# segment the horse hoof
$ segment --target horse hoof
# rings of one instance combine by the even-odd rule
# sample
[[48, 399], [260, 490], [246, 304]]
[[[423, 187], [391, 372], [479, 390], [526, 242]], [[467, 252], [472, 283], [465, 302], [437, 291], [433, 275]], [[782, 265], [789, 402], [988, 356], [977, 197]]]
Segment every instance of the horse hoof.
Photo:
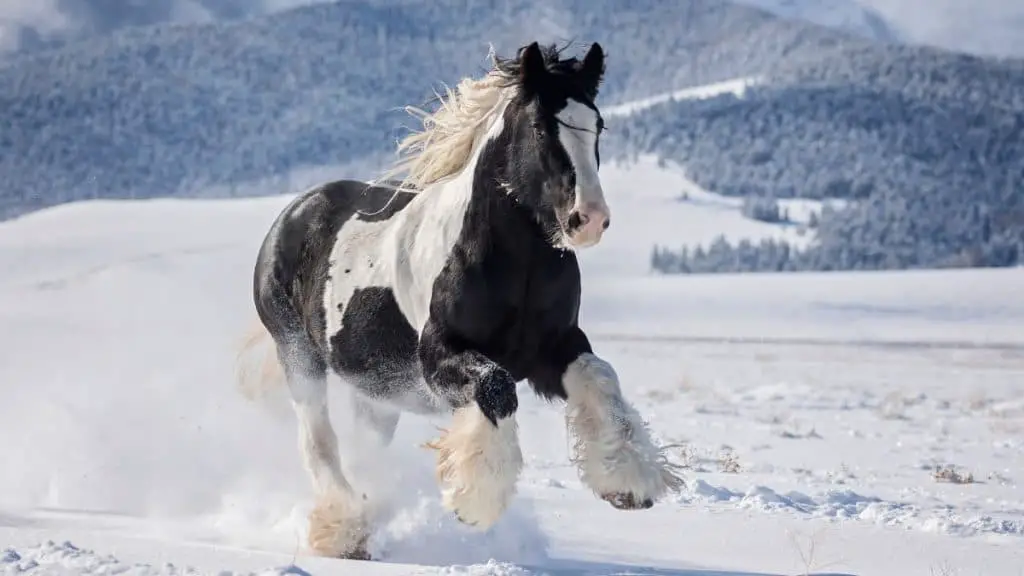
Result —
[[467, 526], [473, 527], [477, 527], [478, 522], [473, 521], [469, 521], [465, 519], [457, 513], [456, 512], [455, 517], [455, 518], [461, 523]]
[[633, 493], [610, 493], [602, 496], [602, 499], [611, 504], [614, 508], [622, 510], [637, 510], [648, 509], [653, 506], [653, 500], [649, 498], [645, 498], [640, 501]]

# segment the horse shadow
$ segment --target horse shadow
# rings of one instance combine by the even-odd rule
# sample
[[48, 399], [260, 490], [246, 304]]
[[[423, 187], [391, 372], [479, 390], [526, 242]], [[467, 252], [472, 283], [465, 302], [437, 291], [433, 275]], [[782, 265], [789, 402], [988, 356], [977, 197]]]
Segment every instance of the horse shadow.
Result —
[[[710, 569], [691, 567], [684, 568], [676, 567], [662, 567], [604, 561], [594, 561], [571, 559], [558, 559], [554, 558], [542, 564], [535, 566], [527, 564], [519, 566], [530, 573], [549, 576], [793, 576], [785, 573], [758, 572]], [[820, 573], [812, 572], [805, 576], [857, 576], [852, 574], [842, 573]]]
[[[393, 477], [392, 482], [401, 487], [391, 503], [394, 508], [383, 518], [381, 529], [372, 540], [371, 551], [378, 560], [388, 564], [443, 568], [462, 567], [470, 574], [508, 574], [546, 576], [792, 576], [792, 573], [760, 571], [712, 569], [696, 566], [684, 559], [658, 558], [637, 563], [607, 559], [578, 559], [569, 549], [550, 554], [551, 541], [549, 532], [542, 529], [535, 509], [537, 503], [528, 499], [514, 501], [502, 521], [490, 530], [482, 533], [465, 528], [443, 508], [431, 482], [429, 466], [411, 466], [407, 460], [402, 468], [387, 467]], [[798, 571], [805, 576], [856, 576], [848, 573]]]
[[[767, 572], [755, 572], [698, 568], [681, 568], [646, 566], [637, 564], [625, 564], [613, 562], [560, 559], [552, 559], [539, 565], [519, 564], [515, 565], [526, 573], [547, 576], [792, 576], [792, 574]], [[811, 572], [804, 576], [858, 576], [854, 574], [836, 572]]]

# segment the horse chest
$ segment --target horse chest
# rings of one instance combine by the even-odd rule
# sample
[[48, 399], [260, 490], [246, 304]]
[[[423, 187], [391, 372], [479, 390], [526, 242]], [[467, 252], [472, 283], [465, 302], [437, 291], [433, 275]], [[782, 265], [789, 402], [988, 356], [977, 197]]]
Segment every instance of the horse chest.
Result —
[[450, 302], [450, 320], [460, 333], [486, 353], [515, 374], [527, 372], [537, 359], [552, 342], [573, 323], [579, 304], [579, 271], [567, 260], [534, 260], [529, 267], [510, 266], [506, 261], [490, 262], [465, 272], [460, 288], [454, 291], [458, 296]]

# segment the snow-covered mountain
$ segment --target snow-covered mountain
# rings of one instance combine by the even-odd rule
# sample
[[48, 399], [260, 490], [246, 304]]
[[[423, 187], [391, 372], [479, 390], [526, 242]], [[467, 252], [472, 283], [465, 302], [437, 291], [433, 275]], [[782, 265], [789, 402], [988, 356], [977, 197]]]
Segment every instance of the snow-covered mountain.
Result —
[[1011, 0], [732, 0], [741, 3], [758, 7], [783, 17], [807, 21], [855, 33], [864, 37], [882, 41], [935, 46], [947, 50], [985, 56], [1024, 58], [1024, 2]]
[[299, 6], [327, 2], [332, 0], [62, 0], [5, 0], [0, 6], [0, 53], [32, 52], [92, 38], [139, 26], [166, 24], [191, 24], [233, 20], [250, 16], [273, 13]]
[[1024, 58], [1024, 2], [1011, 0], [858, 0], [863, 5], [873, 8], [903, 40], [979, 55]]
[[229, 23], [133, 28], [64, 48], [15, 58], [0, 68], [0, 102], [8, 113], [0, 117], [0, 210], [8, 215], [66, 200], [96, 197], [185, 195], [220, 184], [247, 195], [251, 182], [304, 168], [348, 163], [388, 151], [408, 120], [400, 107], [426, 101], [439, 82], [452, 83], [462, 75], [480, 72], [490, 43], [504, 54], [533, 38], [550, 41], [563, 37], [600, 40], [615, 60], [602, 92], [603, 103], [612, 104], [686, 86], [727, 79], [738, 70], [754, 72], [819, 54], [817, 47], [861, 41], [833, 31], [775, 17], [762, 11], [714, 0], [610, 0], [595, 5], [588, 0], [559, 0], [537, 4], [510, 5], [496, 0], [438, 0], [432, 3], [380, 1], [316, 5]]
[[885, 42], [897, 42], [903, 40], [882, 15], [863, 0], [734, 0], [739, 3], [757, 7], [786, 18], [801, 20], [855, 33], [864, 37]]
[[749, 81], [740, 92], [724, 92], [708, 97], [679, 97], [647, 107], [617, 122], [630, 153], [650, 154], [685, 167], [691, 178], [704, 188], [745, 201], [752, 217], [787, 225], [796, 224], [775, 205], [780, 198], [808, 198], [843, 201], [845, 209], [824, 211], [814, 223], [815, 246], [799, 255], [789, 245], [743, 246], [718, 242], [712, 251], [661, 260], [664, 271], [716, 271], [865, 269], [964, 266], [1012, 266], [1024, 261], [1024, 196], [1020, 189], [1024, 168], [1024, 60], [1002, 62], [896, 45], [882, 49], [821, 47], [817, 61], [782, 68]]
[[[931, 44], [951, 50], [987, 55], [1024, 56], [1024, 4], [1010, 0], [975, 0], [969, 3], [958, 0], [735, 0], [781, 16], [820, 24], [878, 40]], [[0, 4], [0, 55], [30, 52], [99, 36], [137, 26], [164, 24], [188, 24], [226, 21], [279, 12], [303, 5], [333, 2], [329, 0], [151, 0], [147, 2], [132, 0], [7, 0]], [[398, 6], [424, 0], [374, 0], [380, 6]], [[332, 0], [354, 4], [363, 0]]]
[[[952, 50], [988, 55], [1024, 56], [1024, 4], [1009, 0], [838, 0], [735, 0], [782, 16], [821, 24], [879, 40], [930, 44]], [[333, 0], [152, 0], [143, 3], [133, 0], [7, 0], [0, 4], [0, 55], [29, 52], [104, 35], [136, 26], [173, 23], [184, 24], [223, 21], [274, 13], [304, 5], [329, 2]], [[396, 6], [424, 0], [374, 0], [381, 6]], [[349, 3], [363, 0], [334, 0]]]
[[[605, 141], [608, 158], [647, 154], [684, 167], [690, 179], [707, 191], [734, 197], [829, 198], [857, 201], [823, 221], [815, 233], [830, 246], [796, 264], [779, 262], [789, 247], [767, 246], [763, 255], [735, 254], [719, 242], [714, 260], [696, 269], [810, 269], [985, 265], [1012, 265], [1024, 259], [1023, 204], [1014, 187], [1024, 159], [1024, 61], [970, 56], [927, 47], [880, 42], [878, 37], [811, 23], [798, 14], [833, 23], [870, 21], [870, 14], [852, 3], [812, 2], [761, 4], [790, 18], [755, 7], [718, 0], [540, 0], [511, 4], [497, 0], [345, 0], [214, 22], [122, 28], [56, 49], [11, 57], [0, 72], [0, 217], [10, 217], [64, 202], [83, 199], [278, 193], [340, 174], [369, 177], [409, 120], [400, 108], [428, 100], [437, 84], [481, 71], [490, 43], [506, 54], [528, 40], [599, 40], [611, 57], [600, 103], [611, 110], [636, 110], [617, 116]], [[694, 99], [708, 87], [753, 80], [741, 96], [719, 92]], [[793, 226], [766, 209], [750, 208], [782, 226]]]

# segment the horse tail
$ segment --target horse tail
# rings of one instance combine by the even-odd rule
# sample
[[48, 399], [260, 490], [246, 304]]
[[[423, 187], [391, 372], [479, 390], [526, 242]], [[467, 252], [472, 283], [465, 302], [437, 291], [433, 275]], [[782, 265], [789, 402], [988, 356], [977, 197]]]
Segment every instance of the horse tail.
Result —
[[262, 399], [275, 389], [284, 386], [286, 382], [284, 371], [271, 335], [257, 319], [249, 329], [241, 344], [236, 360], [236, 384], [239, 392], [250, 401]]

